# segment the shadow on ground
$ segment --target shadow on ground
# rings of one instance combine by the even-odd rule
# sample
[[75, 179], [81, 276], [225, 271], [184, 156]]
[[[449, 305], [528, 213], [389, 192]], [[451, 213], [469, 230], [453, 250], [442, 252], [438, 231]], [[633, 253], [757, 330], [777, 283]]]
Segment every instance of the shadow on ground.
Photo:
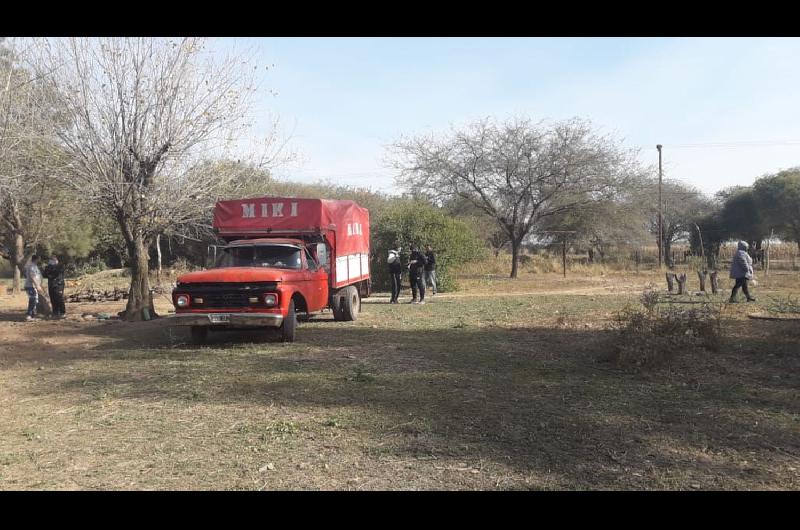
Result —
[[[377, 455], [478, 459], [530, 474], [556, 474], [563, 488], [685, 488], [690, 481], [704, 488], [788, 488], [784, 467], [800, 458], [800, 364], [796, 331], [790, 324], [739, 322], [719, 353], [697, 352], [679, 356], [674, 366], [651, 373], [629, 373], [596, 361], [613, 345], [610, 332], [535, 327], [522, 329], [484, 328], [417, 330], [377, 329], [329, 325], [325, 316], [301, 325], [301, 343], [278, 344], [263, 332], [213, 334], [209, 347], [187, 346], [185, 330], [173, 331], [165, 320], [148, 323], [99, 323], [80, 327], [80, 332], [101, 342], [86, 349], [67, 348], [8, 358], [20, 363], [46, 363], [49, 369], [93, 359], [104, 360], [86, 375], [60, 377], [57, 382], [30, 388], [34, 395], [86, 394], [88, 388], [106, 388], [116, 399], [184, 401], [189, 387], [204, 401], [252, 406], [278, 405], [323, 411], [342, 407], [370, 413], [354, 424], [369, 439], [365, 451]], [[26, 344], [4, 344], [22, 352]]]

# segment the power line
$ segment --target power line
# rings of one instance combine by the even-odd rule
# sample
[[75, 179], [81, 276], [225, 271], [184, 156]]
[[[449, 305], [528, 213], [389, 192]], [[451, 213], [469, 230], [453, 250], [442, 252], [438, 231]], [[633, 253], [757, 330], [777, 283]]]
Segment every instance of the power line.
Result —
[[800, 145], [800, 140], [768, 140], [766, 141], [746, 141], [724, 142], [693, 143], [679, 144], [666, 144], [665, 147], [672, 149], [695, 148], [730, 148], [753, 147], [791, 146], [796, 145]]

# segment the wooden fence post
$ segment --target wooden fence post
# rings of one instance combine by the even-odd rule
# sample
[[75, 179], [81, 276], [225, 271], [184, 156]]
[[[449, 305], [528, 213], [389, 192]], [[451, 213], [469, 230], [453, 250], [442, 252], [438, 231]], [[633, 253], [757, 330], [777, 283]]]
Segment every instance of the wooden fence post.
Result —
[[707, 273], [708, 272], [704, 270], [702, 271], [697, 271], [698, 276], [700, 284], [700, 291], [702, 292], [706, 292], [705, 286], [705, 282]]
[[674, 277], [674, 273], [667, 272], [666, 275], [666, 279], [669, 293], [672, 293], [674, 288], [674, 282], [673, 284]]
[[675, 276], [678, 283], [678, 295], [682, 295], [686, 293], [686, 285], [687, 277], [685, 273], [683, 273], [679, 276]]

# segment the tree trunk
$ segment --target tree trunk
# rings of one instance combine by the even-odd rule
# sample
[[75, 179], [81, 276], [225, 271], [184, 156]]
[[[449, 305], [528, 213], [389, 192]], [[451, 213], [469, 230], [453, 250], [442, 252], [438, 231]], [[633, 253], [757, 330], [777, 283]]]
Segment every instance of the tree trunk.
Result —
[[512, 268], [510, 278], [516, 279], [518, 275], [518, 269], [519, 253], [521, 245], [521, 241], [512, 238], [511, 244], [512, 248]]
[[718, 272], [713, 270], [710, 274], [710, 278], [712, 291], [712, 294], [717, 294], [718, 292]]
[[671, 242], [669, 239], [665, 238], [663, 242], [663, 248], [664, 250], [663, 255], [664, 263], [671, 269], [673, 265], [671, 258]]
[[129, 246], [131, 270], [131, 283], [128, 300], [125, 312], [125, 321], [139, 321], [145, 319], [144, 311], [146, 308], [149, 318], [156, 318], [149, 280], [148, 250], [141, 234], [136, 234]]
[[159, 284], [161, 280], [162, 264], [162, 257], [160, 243], [160, 233], [156, 237], [157, 264], [157, 277]]
[[21, 293], [22, 284], [21, 280], [25, 263], [24, 246], [24, 240], [21, 234], [17, 233], [14, 237], [14, 244], [12, 248], [11, 258], [11, 262], [13, 269], [12, 291], [15, 295]]

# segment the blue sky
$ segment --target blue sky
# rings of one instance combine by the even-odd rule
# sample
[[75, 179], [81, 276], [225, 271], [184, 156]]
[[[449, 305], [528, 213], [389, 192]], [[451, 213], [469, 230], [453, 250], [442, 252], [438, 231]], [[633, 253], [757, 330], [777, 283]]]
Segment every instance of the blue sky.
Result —
[[[221, 50], [249, 50], [260, 64], [274, 67], [259, 70], [262, 89], [255, 106], [262, 133], [270, 115], [279, 115], [285, 134], [292, 134], [291, 146], [302, 154], [304, 162], [277, 169], [278, 177], [308, 182], [323, 179], [394, 192], [393, 172], [385, 166], [385, 146], [401, 136], [443, 131], [486, 116], [559, 120], [577, 116], [591, 120], [599, 130], [617, 134], [629, 147], [640, 148], [640, 160], [657, 164], [656, 143], [664, 144], [664, 172], [709, 193], [734, 184], [749, 184], [760, 175], [800, 164], [800, 39], [774, 38], [238, 38], [214, 40], [212, 46]], [[784, 144], [691, 145], [766, 141]]]

